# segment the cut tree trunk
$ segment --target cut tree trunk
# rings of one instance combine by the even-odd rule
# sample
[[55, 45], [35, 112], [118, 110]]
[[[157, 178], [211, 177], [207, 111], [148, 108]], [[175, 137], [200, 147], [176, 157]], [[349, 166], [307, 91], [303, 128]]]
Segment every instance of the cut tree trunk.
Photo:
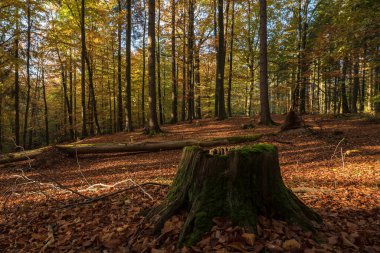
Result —
[[243, 227], [247, 233], [257, 233], [257, 225], [258, 215], [279, 218], [291, 223], [297, 224], [304, 229], [314, 231], [314, 222], [322, 222], [320, 216], [300, 201], [293, 192], [284, 185], [280, 171], [277, 148], [269, 144], [258, 144], [230, 150], [221, 147], [219, 152], [208, 152], [199, 147], [185, 147], [181, 161], [175, 178], [164, 203], [152, 209], [148, 214], [146, 218], [155, 222], [154, 232], [158, 233], [169, 218], [181, 210], [187, 209], [189, 213], [180, 233], [178, 246], [191, 245], [199, 241], [204, 233], [208, 232], [213, 227], [213, 217], [225, 217], [230, 219], [235, 225]]
[[128, 152], [153, 152], [157, 151], [166, 150], [180, 149], [189, 146], [211, 147], [214, 146], [223, 145], [236, 144], [255, 141], [261, 138], [261, 135], [253, 135], [249, 136], [239, 136], [214, 139], [201, 141], [202, 140], [187, 140], [177, 141], [155, 142], [124, 143], [108, 143], [86, 144], [78, 144], [60, 145], [56, 145], [56, 148], [63, 152], [70, 154], [84, 154], [105, 153]]

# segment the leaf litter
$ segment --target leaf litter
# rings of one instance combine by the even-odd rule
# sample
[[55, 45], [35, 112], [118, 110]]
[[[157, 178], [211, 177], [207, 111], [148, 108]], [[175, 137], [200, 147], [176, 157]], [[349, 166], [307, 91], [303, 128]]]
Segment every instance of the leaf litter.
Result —
[[[152, 225], [144, 222], [141, 213], [158, 204], [165, 198], [168, 188], [162, 185], [170, 183], [175, 174], [182, 151], [164, 151], [153, 153], [81, 155], [77, 158], [66, 156], [52, 149], [30, 164], [23, 162], [1, 167], [0, 184], [1, 189], [0, 248], [5, 252], [148, 252], [156, 253], [173, 252], [324, 252], [380, 252], [380, 209], [379, 202], [380, 144], [380, 125], [358, 117], [343, 118], [307, 116], [304, 121], [310, 125], [315, 133], [302, 129], [279, 133], [275, 136], [266, 136], [261, 141], [273, 142], [279, 147], [281, 168], [285, 183], [309, 206], [313, 208], [322, 216], [324, 223], [317, 226], [317, 234], [302, 231], [298, 226], [260, 216], [257, 235], [248, 233], [242, 228], [234, 226], [228, 219], [218, 217], [214, 219], [215, 226], [195, 245], [177, 250], [176, 243], [181, 227], [188, 214], [184, 211], [175, 215], [165, 223], [160, 235], [156, 236], [151, 235]], [[222, 122], [205, 119], [191, 125], [186, 123], [164, 127], [165, 133], [148, 139], [156, 141], [198, 138], [205, 139], [217, 137], [267, 133], [278, 131], [280, 127], [268, 127], [258, 126], [253, 129], [242, 130], [239, 126], [251, 120], [247, 118], [233, 118]], [[81, 143], [129, 141], [141, 141], [149, 138], [138, 132], [132, 133], [121, 133], [85, 139]], [[80, 204], [87, 200], [72, 192], [76, 191], [92, 199], [118, 191], [120, 192], [90, 203]], [[160, 183], [156, 185], [134, 186], [148, 182]], [[137, 231], [144, 231], [139, 238], [133, 238]], [[280, 123], [283, 117], [277, 116], [275, 120]]]

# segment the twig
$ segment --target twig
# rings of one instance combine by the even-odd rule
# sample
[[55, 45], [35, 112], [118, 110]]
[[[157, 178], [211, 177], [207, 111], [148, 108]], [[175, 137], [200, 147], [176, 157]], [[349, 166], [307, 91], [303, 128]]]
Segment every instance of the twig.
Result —
[[[143, 186], [152, 185], [154, 185], [163, 187], [167, 187], [170, 185], [157, 183], [151, 182], [148, 183], [138, 184], [134, 186], [128, 187], [130, 188], [125, 188], [114, 192], [99, 196], [83, 202], [69, 204], [62, 207], [63, 208], [67, 208], [69, 207], [83, 205], [91, 203], [96, 202], [103, 199], [114, 196], [121, 193], [138, 188], [142, 189]], [[144, 191], [144, 194], [146, 194], [146, 191]]]

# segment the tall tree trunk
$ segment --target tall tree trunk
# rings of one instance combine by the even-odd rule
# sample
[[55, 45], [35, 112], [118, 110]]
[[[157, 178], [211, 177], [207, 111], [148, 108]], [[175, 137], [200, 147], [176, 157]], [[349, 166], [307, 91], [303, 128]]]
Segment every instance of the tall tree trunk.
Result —
[[67, 78], [66, 69], [64, 64], [60, 56], [60, 54], [57, 47], [57, 53], [58, 57], [61, 67], [61, 78], [63, 90], [64, 99], [65, 109], [67, 109], [68, 116], [69, 120], [70, 128], [69, 130], [70, 134], [70, 139], [73, 140], [74, 140], [73, 120], [72, 117], [72, 109], [68, 94], [67, 83]]
[[260, 117], [260, 123], [267, 125], [273, 124], [270, 113], [268, 85], [268, 73], [267, 69], [268, 65], [267, 54], [267, 4], [266, 0], [260, 0], [260, 29], [259, 33], [260, 37], [260, 104], [261, 108]]
[[93, 115], [98, 134], [102, 134], [102, 133], [98, 119], [97, 106], [95, 92], [93, 81], [93, 69], [88, 55], [86, 52], [86, 57], [85, 57], [87, 64], [89, 79], [89, 90], [91, 98], [92, 110]]
[[187, 85], [188, 91], [187, 98], [188, 104], [187, 102], [188, 108], [188, 119], [191, 123], [193, 118], [194, 112], [193, 107], [194, 109], [194, 90], [193, 73], [194, 39], [194, 0], [189, 0], [188, 3], [188, 17], [189, 15], [188, 24], [188, 28], [187, 55]]
[[122, 88], [121, 67], [121, 44], [122, 42], [121, 37], [122, 31], [121, 16], [120, 18], [122, 8], [121, 4], [121, 0], [118, 0], [118, 21], [117, 19], [118, 25], [117, 31], [118, 39], [117, 60], [118, 65], [117, 70], [117, 89], [118, 87], [117, 100], [118, 113], [117, 116], [117, 131], [122, 131], [123, 129], [123, 108], [122, 103], [123, 105], [122, 98]]
[[28, 149], [32, 149], [33, 147], [33, 137], [34, 129], [36, 125], [37, 117], [36, 119], [37, 109], [38, 91], [38, 85], [39, 81], [38, 74], [37, 72], [37, 78], [34, 90], [34, 96], [32, 101], [31, 102], [31, 118], [30, 125], [28, 133], [29, 140], [28, 143]]
[[46, 69], [42, 68], [42, 81], [43, 95], [44, 107], [44, 111], [45, 129], [45, 135], [46, 145], [49, 145], [50, 142], [49, 137], [49, 124], [48, 111], [48, 107], [46, 94], [45, 77], [45, 70]]
[[217, 63], [217, 67], [216, 82], [216, 87], [218, 98], [218, 119], [221, 120], [225, 119], [227, 116], [225, 111], [224, 92], [224, 75], [225, 57], [225, 53], [224, 44], [225, 46], [224, 37], [224, 23], [223, 4], [223, 0], [218, 0], [218, 40]]
[[346, 90], [346, 80], [347, 68], [348, 60], [345, 58], [343, 62], [342, 70], [341, 83], [341, 91], [342, 109], [342, 113], [350, 113], [350, 112], [347, 99]]
[[88, 134], [87, 129], [87, 125], [86, 104], [86, 87], [85, 62], [86, 52], [85, 21], [85, 0], [82, 0], [81, 3], [81, 95], [82, 117], [82, 137], [86, 137]]
[[156, 62], [155, 55], [156, 44], [155, 37], [155, 0], [148, 0], [149, 15], [148, 26], [148, 66], [149, 88], [149, 107], [150, 111], [149, 120], [149, 130], [150, 134], [154, 134], [161, 131], [159, 127], [157, 116], [156, 95], [156, 89], [155, 66]]
[[132, 23], [132, 19], [131, 0], [127, 0], [126, 3], [126, 19], [127, 23], [126, 28], [126, 111], [127, 109], [126, 118], [126, 130], [129, 132], [133, 131], [132, 118], [132, 110], [131, 105], [132, 107], [131, 98], [131, 43]]
[[171, 123], [177, 123], [178, 121], [178, 113], [177, 109], [178, 103], [177, 84], [176, 67], [176, 35], [175, 28], [176, 8], [176, 4], [175, 0], [171, 0], [171, 55], [171, 67], [172, 89], [172, 104]]
[[201, 89], [200, 70], [200, 49], [201, 45], [200, 44], [196, 47], [195, 54], [195, 66], [194, 64], [195, 72], [195, 85], [197, 89], [196, 102], [196, 117], [197, 119], [201, 119], [202, 118], [201, 95]]
[[232, 15], [231, 20], [232, 18], [230, 37], [230, 42], [229, 61], [229, 68], [228, 87], [227, 105], [228, 111], [228, 116], [231, 117], [232, 115], [231, 95], [232, 87], [232, 80], [233, 60], [233, 49], [234, 35], [235, 15], [235, 1], [232, 1]]
[[144, 128], [145, 124], [145, 86], [146, 66], [146, 20], [147, 22], [146, 13], [146, 4], [145, 0], [143, 1], [144, 17], [143, 37], [143, 50], [142, 55], [143, 59], [142, 76], [142, 86], [141, 105], [141, 119], [142, 125]]
[[352, 103], [352, 111], [353, 113], [357, 113], [358, 112], [357, 105], [359, 90], [360, 87], [358, 86], [360, 85], [359, 82], [360, 81], [359, 78], [359, 59], [356, 59], [356, 61], [354, 65], [354, 75], [353, 86]]
[[161, 87], [161, 46], [160, 41], [161, 25], [161, 2], [162, 1], [158, 0], [157, 5], [158, 3], [158, 13], [157, 32], [157, 80], [158, 102], [159, 116], [159, 120], [160, 124], [163, 124], [164, 123], [163, 114], [162, 102]]
[[374, 106], [374, 111], [376, 116], [380, 116], [380, 80], [380, 68], [378, 65], [375, 69], [374, 82], [374, 95], [375, 99]]
[[186, 72], [186, 30], [187, 32], [186, 23], [186, 1], [184, 1], [183, 8], [183, 43], [182, 62], [182, 92], [181, 111], [181, 121], [185, 121], [186, 117], [186, 87], [187, 83], [186, 78], [188, 78]]
[[30, 58], [31, 38], [31, 11], [30, 0], [28, 0], [27, 3], [27, 38], [26, 59], [26, 70], [27, 84], [26, 82], [27, 88], [26, 107], [25, 111], [24, 120], [23, 143], [24, 148], [26, 148], [26, 141], [28, 129], [28, 118], [29, 114], [30, 98], [31, 89], [30, 78]]
[[16, 17], [15, 24], [16, 22], [15, 37], [14, 47], [15, 67], [15, 82], [14, 93], [15, 98], [14, 102], [15, 112], [15, 143], [18, 147], [20, 144], [20, 113], [19, 92], [20, 88], [19, 83], [19, 31], [19, 13], [17, 8], [16, 10]]
[[[300, 57], [301, 55], [300, 64], [301, 64], [300, 69], [300, 79], [301, 81], [299, 97], [300, 95], [300, 108], [299, 110], [301, 114], [305, 113], [306, 111], [306, 86], [308, 78], [306, 72], [307, 72], [306, 51], [306, 41], [307, 37], [308, 21], [308, 9], [310, 0], [306, 0], [305, 2], [304, 0], [303, 13], [303, 17], [301, 13], [300, 14], [300, 22], [302, 22], [300, 34], [301, 38], [300, 37], [301, 42]], [[302, 1], [301, 0], [299, 5], [302, 5]], [[300, 7], [300, 12], [302, 7], [300, 6]]]

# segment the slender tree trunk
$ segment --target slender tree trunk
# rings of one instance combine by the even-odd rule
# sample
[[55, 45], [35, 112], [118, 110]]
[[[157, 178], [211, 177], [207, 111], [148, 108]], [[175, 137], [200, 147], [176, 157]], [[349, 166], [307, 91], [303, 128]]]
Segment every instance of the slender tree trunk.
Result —
[[195, 52], [195, 66], [194, 64], [195, 72], [195, 86], [197, 87], [196, 104], [196, 118], [201, 119], [202, 117], [201, 98], [201, 88], [200, 69], [200, 49], [201, 45], [199, 44], [196, 49]]
[[354, 77], [353, 86], [352, 103], [352, 111], [353, 113], [357, 113], [358, 112], [357, 105], [359, 90], [360, 89], [359, 85], [360, 80], [359, 79], [359, 63], [357, 58], [356, 61], [354, 65]]
[[72, 109], [69, 98], [68, 94], [67, 83], [67, 76], [65, 67], [63, 62], [60, 56], [60, 54], [57, 47], [57, 53], [58, 57], [61, 67], [61, 79], [63, 90], [64, 99], [65, 109], [67, 109], [68, 116], [69, 120], [70, 127], [69, 131], [71, 140], [74, 140], [73, 122], [72, 115]]
[[132, 19], [131, 0], [127, 0], [126, 3], [126, 19], [127, 23], [126, 28], [126, 112], [127, 110], [126, 117], [126, 130], [129, 132], [133, 131], [132, 116], [132, 110], [131, 105], [132, 107], [131, 98], [131, 43], [132, 23]]
[[121, 5], [121, 0], [118, 0], [118, 15], [119, 13], [118, 20], [118, 25], [117, 32], [118, 40], [117, 61], [118, 65], [117, 70], [117, 89], [118, 87], [117, 102], [118, 111], [117, 118], [117, 131], [122, 131], [123, 129], [123, 113], [122, 88], [121, 67], [121, 44], [122, 42], [121, 37], [122, 31], [121, 16], [120, 18], [122, 8]]
[[160, 41], [161, 25], [161, 2], [162, 1], [158, 0], [157, 5], [158, 3], [158, 13], [157, 32], [157, 80], [158, 102], [159, 116], [159, 120], [160, 124], [163, 124], [164, 123], [163, 114], [162, 104], [161, 85], [161, 46]]
[[31, 89], [30, 76], [30, 61], [31, 35], [31, 11], [30, 0], [28, 0], [27, 3], [27, 36], [26, 61], [26, 71], [27, 83], [26, 81], [27, 89], [26, 106], [24, 118], [24, 122], [23, 141], [23, 145], [25, 149], [27, 143], [26, 143], [28, 128], [28, 118], [29, 114], [30, 98]]
[[342, 113], [350, 113], [350, 112], [347, 99], [346, 90], [346, 79], [348, 59], [344, 59], [343, 63], [341, 81], [341, 91], [342, 109]]
[[17, 8], [16, 10], [16, 17], [15, 24], [16, 22], [15, 37], [14, 47], [15, 66], [15, 85], [14, 90], [15, 98], [14, 102], [15, 112], [15, 143], [18, 147], [20, 144], [20, 116], [19, 91], [20, 87], [19, 86], [19, 31], [19, 13]]
[[185, 121], [186, 117], [186, 87], [187, 83], [186, 78], [188, 78], [186, 72], [186, 30], [187, 32], [186, 23], [186, 0], [183, 5], [183, 43], [182, 62], [182, 90], [181, 117], [181, 121]]
[[229, 61], [229, 68], [228, 87], [228, 99], [227, 97], [228, 116], [231, 117], [232, 115], [231, 95], [232, 87], [232, 82], [233, 58], [233, 49], [234, 35], [235, 15], [235, 1], [232, 1], [232, 19], [230, 37], [230, 42]]
[[194, 90], [193, 73], [193, 69], [194, 47], [194, 0], [189, 0], [188, 3], [188, 17], [189, 15], [188, 24], [188, 33], [187, 50], [187, 83], [188, 93], [187, 98], [188, 104], [187, 102], [188, 108], [188, 115], [187, 115], [189, 122], [192, 122], [194, 113], [193, 108], [194, 108], [193, 103], [194, 105]]
[[143, 1], [144, 17], [143, 37], [143, 50], [142, 55], [143, 59], [142, 76], [142, 85], [141, 104], [141, 117], [142, 125], [144, 128], [145, 124], [145, 86], [146, 66], [146, 20], [147, 22], [146, 13], [146, 4], [145, 0]]
[[82, 0], [81, 3], [81, 95], [82, 117], [82, 137], [86, 137], [88, 134], [87, 129], [87, 125], [86, 104], [86, 82], [85, 67], [86, 47], [85, 26], [85, 0]]
[[223, 4], [223, 0], [218, 0], [218, 40], [217, 63], [217, 70], [216, 81], [217, 85], [216, 86], [218, 97], [218, 119], [221, 120], [225, 119], [227, 116], [225, 111], [224, 94], [224, 75], [225, 57], [225, 53], [224, 44], [225, 46], [224, 37], [224, 25]]
[[85, 57], [87, 64], [89, 79], [89, 90], [91, 98], [92, 110], [93, 115], [98, 134], [102, 134], [102, 133], [98, 119], [97, 107], [96, 100], [95, 91], [93, 81], [93, 69], [91, 66], [91, 62], [87, 53], [86, 52], [86, 57]]
[[261, 107], [260, 118], [260, 123], [267, 125], [273, 124], [270, 113], [269, 99], [268, 84], [268, 73], [267, 69], [268, 65], [267, 54], [267, 4], [266, 0], [260, 0], [260, 32], [259, 30], [260, 38], [260, 103]]
[[32, 101], [31, 102], [31, 107], [32, 105], [31, 112], [31, 118], [29, 131], [28, 135], [29, 139], [28, 144], [28, 149], [32, 149], [33, 147], [33, 137], [34, 129], [36, 125], [37, 117], [36, 119], [37, 113], [38, 87], [39, 80], [38, 79], [38, 74], [37, 72], [37, 77], [36, 84], [34, 90], [34, 96]]
[[48, 107], [46, 94], [45, 77], [45, 71], [43, 67], [42, 69], [42, 81], [43, 95], [44, 107], [44, 111], [45, 129], [45, 135], [46, 145], [49, 145], [50, 142], [49, 137], [49, 124], [48, 111]]
[[177, 110], [178, 102], [177, 85], [176, 68], [176, 33], [175, 28], [176, 8], [176, 4], [175, 0], [171, 0], [171, 55], [171, 71], [172, 83], [172, 104], [171, 123], [177, 123], [178, 121], [178, 114]]
[[149, 107], [150, 111], [149, 120], [149, 130], [150, 134], [154, 134], [161, 131], [159, 127], [157, 116], [156, 95], [156, 89], [155, 66], [156, 62], [155, 55], [156, 44], [155, 37], [155, 0], [148, 0], [149, 13], [148, 28], [148, 66], [149, 88]]
[[[214, 13], [213, 17], [214, 31], [214, 39], [215, 37], [214, 43], [215, 51], [218, 52], [218, 33], [217, 8], [218, 8], [216, 0], [213, 0], [213, 9]], [[219, 112], [218, 113], [219, 108], [218, 85], [217, 78], [215, 80], [215, 91], [214, 98], [215, 102], [214, 109], [214, 116], [218, 118]], [[218, 69], [217, 67], [215, 70], [216, 77], [217, 77]], [[216, 62], [218, 62], [218, 54], [216, 54]]]
[[360, 112], [364, 112], [365, 107], [366, 91], [366, 64], [367, 63], [363, 62], [362, 75], [362, 80], [361, 93], [360, 108]]

